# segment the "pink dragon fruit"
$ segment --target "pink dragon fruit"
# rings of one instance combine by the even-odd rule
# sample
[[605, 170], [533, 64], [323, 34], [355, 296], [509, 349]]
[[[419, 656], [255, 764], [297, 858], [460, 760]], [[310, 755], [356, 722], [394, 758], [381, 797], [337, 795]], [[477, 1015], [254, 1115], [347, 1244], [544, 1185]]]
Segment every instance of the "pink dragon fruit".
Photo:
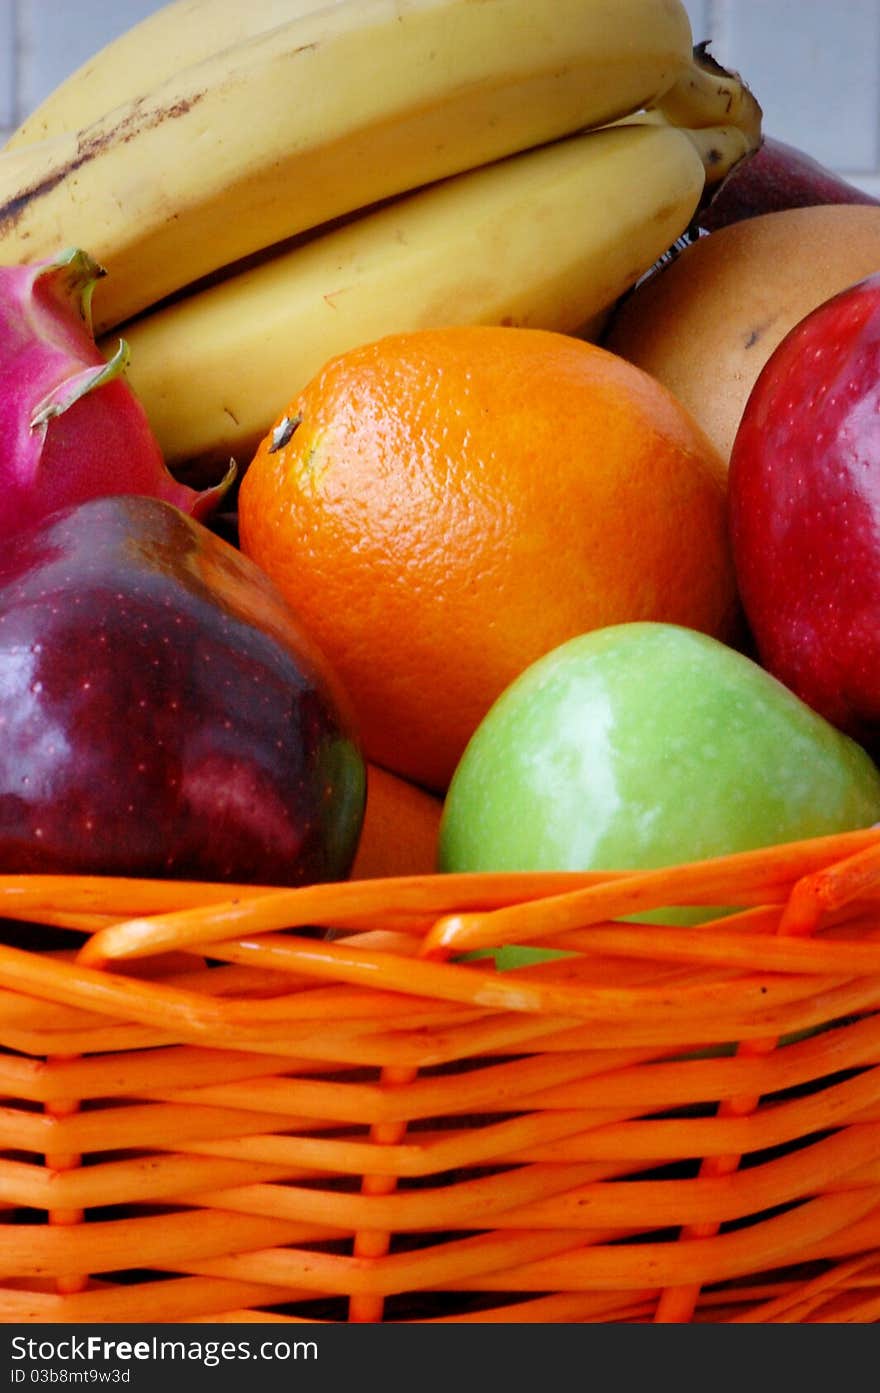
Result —
[[104, 271], [83, 250], [69, 249], [55, 258], [23, 266], [0, 268], [0, 537], [8, 536], [34, 524], [59, 507], [110, 494], [136, 494], [160, 497], [200, 520], [210, 514], [233, 481], [235, 465], [217, 486], [198, 492], [173, 480], [142, 406], [123, 376], [129, 353], [123, 340], [111, 360], [104, 360], [95, 343], [90, 310], [93, 287]]

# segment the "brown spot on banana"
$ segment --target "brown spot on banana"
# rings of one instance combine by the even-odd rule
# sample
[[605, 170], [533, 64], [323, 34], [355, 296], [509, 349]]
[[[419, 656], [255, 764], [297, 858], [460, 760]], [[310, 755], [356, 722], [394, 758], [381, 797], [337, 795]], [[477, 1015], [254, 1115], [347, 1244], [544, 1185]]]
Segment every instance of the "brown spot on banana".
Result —
[[692, 143], [700, 156], [704, 167], [707, 187], [713, 187], [722, 181], [741, 160], [754, 153], [755, 149], [746, 133], [735, 125], [698, 129], [678, 127]]
[[47, 174], [24, 188], [14, 196], [0, 203], [0, 233], [13, 228], [26, 210], [72, 175], [106, 151], [118, 145], [127, 144], [142, 132], [186, 115], [205, 95], [205, 91], [197, 91], [180, 100], [144, 112], [139, 102], [116, 124], [108, 128], [87, 128], [78, 136], [75, 155], [51, 168]]

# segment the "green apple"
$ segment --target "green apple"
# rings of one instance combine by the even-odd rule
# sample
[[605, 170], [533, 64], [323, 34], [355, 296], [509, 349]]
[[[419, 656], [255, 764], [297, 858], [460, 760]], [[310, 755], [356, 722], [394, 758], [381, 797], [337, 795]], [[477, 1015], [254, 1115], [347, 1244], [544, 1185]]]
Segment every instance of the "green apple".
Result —
[[572, 639], [533, 664], [501, 695], [471, 739], [448, 789], [440, 831], [440, 865], [444, 870], [617, 869], [650, 868], [870, 825], [880, 819], [880, 772], [862, 748], [826, 722], [754, 661], [711, 637], [673, 624], [638, 622], [609, 627]]

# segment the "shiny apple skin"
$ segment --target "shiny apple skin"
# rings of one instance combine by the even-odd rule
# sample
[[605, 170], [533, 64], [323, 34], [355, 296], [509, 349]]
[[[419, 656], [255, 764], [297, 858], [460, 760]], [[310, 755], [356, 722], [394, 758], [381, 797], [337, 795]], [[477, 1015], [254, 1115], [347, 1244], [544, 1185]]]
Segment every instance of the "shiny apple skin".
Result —
[[880, 750], [880, 275], [874, 275], [825, 302], [792, 329], [765, 365], [750, 394], [733, 444], [729, 477], [731, 532], [738, 583], [745, 611], [761, 663], [808, 704], [877, 755]]
[[455, 772], [446, 797], [440, 833], [440, 865], [446, 871], [646, 869], [866, 826], [880, 819], [880, 772], [861, 748], [821, 718], [751, 659], [703, 633], [658, 622], [636, 622], [600, 629], [568, 641], [527, 668], [497, 700], [472, 737]]
[[765, 134], [760, 149], [737, 164], [696, 220], [709, 232], [743, 219], [797, 207], [836, 204], [878, 205], [880, 200], [846, 180], [799, 148]]
[[344, 877], [356, 851], [365, 798], [364, 764], [351, 726], [345, 693], [266, 577], [234, 547], [171, 505], [154, 499], [116, 496], [65, 509], [6, 546], [0, 559], [0, 870], [7, 872], [73, 872], [287, 885]]

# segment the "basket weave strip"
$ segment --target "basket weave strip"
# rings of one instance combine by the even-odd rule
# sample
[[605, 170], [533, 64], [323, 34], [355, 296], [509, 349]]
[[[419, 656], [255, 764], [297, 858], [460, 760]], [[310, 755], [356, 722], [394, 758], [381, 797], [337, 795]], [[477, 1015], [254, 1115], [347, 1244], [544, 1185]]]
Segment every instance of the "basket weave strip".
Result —
[[822, 1251], [822, 1241], [839, 1234], [854, 1219], [873, 1209], [876, 1217], [876, 1198], [854, 1193], [817, 1198], [799, 1209], [767, 1220], [758, 1235], [749, 1229], [701, 1240], [615, 1244], [587, 1244], [579, 1231], [491, 1233], [442, 1243], [410, 1253], [396, 1253], [376, 1261], [284, 1248], [198, 1262], [199, 1273], [255, 1280], [255, 1273], [282, 1286], [296, 1285], [322, 1293], [388, 1295], [410, 1290], [548, 1291], [560, 1286], [564, 1289], [622, 1290], [641, 1287], [650, 1276], [658, 1287], [729, 1279], [751, 1273], [756, 1257], [765, 1268], [801, 1260], [803, 1229], [807, 1223], [814, 1237], [810, 1253]]
[[[613, 1248], [581, 1248], [557, 1259], [553, 1264], [535, 1262], [491, 1274], [493, 1290], [547, 1290], [552, 1284], [571, 1289], [622, 1288], [649, 1271], [662, 1287], [691, 1283], [713, 1283], [751, 1274], [758, 1262], [761, 1271], [822, 1259], [840, 1259], [864, 1252], [866, 1242], [875, 1248], [880, 1234], [880, 1216], [876, 1201], [855, 1195], [822, 1197], [796, 1210], [766, 1220], [759, 1232], [751, 1228], [703, 1239]], [[469, 1285], [466, 1277], [456, 1280], [460, 1289]], [[810, 1233], [810, 1242], [803, 1242], [803, 1229]]]
[[[388, 1195], [349, 1194], [295, 1183], [300, 1175], [265, 1166], [257, 1184], [240, 1163], [219, 1164], [177, 1155], [155, 1162], [117, 1162], [47, 1177], [38, 1166], [20, 1166], [5, 1179], [2, 1198], [10, 1204], [40, 1208], [80, 1208], [171, 1199], [183, 1204], [316, 1224], [345, 1233], [369, 1228], [401, 1233], [485, 1228], [489, 1220], [494, 1228], [612, 1228], [620, 1224], [622, 1197], [588, 1166], [532, 1165], [422, 1191], [396, 1191]], [[828, 1195], [856, 1189], [873, 1190], [880, 1168], [874, 1159], [880, 1137], [880, 1124], [833, 1135], [809, 1147], [747, 1169], [734, 1185], [722, 1177], [627, 1181], [625, 1191], [627, 1226], [641, 1231], [681, 1223], [730, 1222], [811, 1195], [818, 1185]]]
[[[137, 1285], [137, 1322], [160, 1323], [204, 1319], [213, 1320], [216, 1313], [237, 1305], [258, 1308], [277, 1299], [278, 1287], [262, 1283], [229, 1282], [223, 1279], [194, 1277], [171, 1280], [144, 1280]], [[91, 1288], [69, 1296], [43, 1291], [29, 1291], [8, 1286], [0, 1294], [0, 1319], [5, 1323], [73, 1323], [127, 1322], [133, 1320], [131, 1287], [97, 1284]]]
[[[493, 974], [473, 964], [444, 966], [401, 962], [392, 972], [396, 978], [402, 971], [431, 970], [439, 994], [450, 993], [490, 1009], [534, 1014], [558, 1021], [590, 1020], [600, 1041], [680, 1043], [684, 1032], [716, 1042], [810, 1028], [826, 1021], [829, 1008], [843, 1013], [872, 1008], [880, 997], [880, 975], [834, 978], [799, 973], [754, 975], [710, 984], [688, 982], [674, 987], [596, 988], [550, 981], [533, 968], [519, 973]], [[117, 1017], [128, 1006], [129, 1015], [196, 1043], [270, 1049], [270, 1041], [299, 1045], [307, 1056], [320, 1047], [309, 1044], [316, 1034], [327, 1035], [306, 1022], [298, 1029], [294, 1007], [297, 993], [286, 993], [267, 1002], [263, 998], [226, 1000], [204, 999], [166, 984], [127, 980], [56, 960], [33, 960], [33, 954], [0, 948], [0, 982], [36, 987], [50, 999], [83, 999]], [[345, 976], [354, 960], [353, 975], [384, 971], [383, 964], [350, 948], [338, 971]], [[356, 1021], [330, 1027], [333, 1042], [358, 1035]], [[328, 946], [320, 954], [310, 947], [299, 950], [326, 971]], [[420, 978], [412, 983], [422, 993], [425, 983]], [[377, 1030], [373, 1042], [386, 1038]]]
[[[77, 877], [0, 877], [0, 914], [17, 928], [0, 951], [0, 1319], [20, 1321], [578, 1321], [688, 1319], [706, 1322], [880, 1320], [880, 829], [869, 830], [654, 872], [411, 878], [284, 890]], [[458, 960], [459, 952], [510, 942], [550, 946], [566, 956], [500, 973], [489, 958]], [[631, 922], [622, 916], [668, 904], [704, 907], [701, 924]]]

